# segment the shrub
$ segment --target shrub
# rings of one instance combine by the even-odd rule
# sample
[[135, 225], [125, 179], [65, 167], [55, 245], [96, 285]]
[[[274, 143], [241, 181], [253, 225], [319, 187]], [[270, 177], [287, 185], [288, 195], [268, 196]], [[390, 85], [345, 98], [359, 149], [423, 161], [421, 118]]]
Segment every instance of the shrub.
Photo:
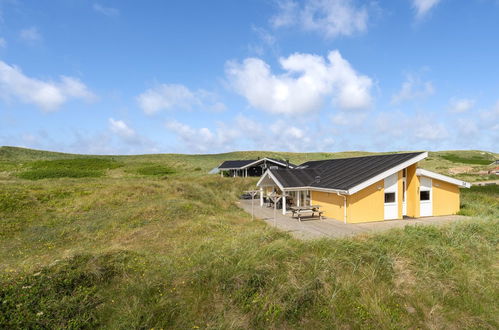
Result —
[[458, 213], [462, 215], [487, 217], [490, 216], [499, 218], [499, 185], [489, 185], [487, 186], [472, 186], [470, 189], [461, 189], [461, 209]]
[[123, 164], [112, 159], [102, 158], [78, 158], [74, 159], [60, 159], [54, 160], [36, 161], [31, 163], [29, 167], [33, 169], [69, 169], [86, 171], [99, 170], [110, 169], [117, 168], [123, 166]]
[[448, 154], [440, 156], [443, 158], [454, 163], [474, 164], [477, 165], [489, 165], [492, 161], [486, 158], [480, 157], [481, 156], [464, 157], [454, 154]]
[[96, 177], [104, 176], [102, 171], [78, 170], [74, 169], [33, 169], [35, 170], [30, 170], [20, 173], [17, 177], [30, 180], [36, 180], [48, 178], [64, 178], [62, 177], [71, 178]]
[[142, 175], [155, 176], [167, 175], [175, 173], [173, 169], [166, 166], [160, 165], [149, 165], [138, 168], [135, 173]]
[[97, 307], [103, 303], [103, 299], [99, 294], [98, 288], [111, 282], [123, 269], [130, 256], [128, 252], [117, 252], [97, 256], [85, 255], [76, 256], [70, 259], [44, 268], [40, 271], [24, 277], [18, 277], [2, 281], [0, 288], [0, 324], [6, 328], [38, 328], [42, 329], [67, 328], [75, 329], [88, 328], [93, 328], [98, 325]]
[[88, 158], [78, 158], [76, 159], [64, 159], [52, 160], [36, 161], [28, 164], [28, 170], [18, 174], [18, 177], [25, 179], [34, 180], [49, 178], [60, 178], [67, 177], [72, 178], [95, 177], [99, 177], [104, 175], [104, 170], [111, 169], [123, 166], [123, 164], [112, 159]]

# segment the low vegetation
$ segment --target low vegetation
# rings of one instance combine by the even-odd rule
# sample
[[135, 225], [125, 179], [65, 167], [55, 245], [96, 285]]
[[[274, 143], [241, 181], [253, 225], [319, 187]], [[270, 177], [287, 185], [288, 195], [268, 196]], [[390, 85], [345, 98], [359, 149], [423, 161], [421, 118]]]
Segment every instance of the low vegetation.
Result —
[[488, 185], [486, 186], [473, 186], [469, 189], [463, 189], [461, 193], [462, 198], [460, 214], [470, 216], [479, 216], [481, 217], [486, 216], [499, 219], [499, 185]]
[[[64, 178], [32, 181], [18, 178], [16, 173], [35, 168], [29, 159], [17, 160], [12, 153], [0, 160], [7, 163], [0, 195], [0, 328], [364, 328], [476, 328], [495, 329], [499, 327], [498, 286], [499, 186], [476, 187], [462, 192], [462, 212], [475, 218], [442, 227], [409, 227], [371, 236], [332, 240], [300, 241], [259, 221], [254, 221], [236, 205], [238, 194], [254, 185], [256, 179], [226, 178], [206, 175], [206, 169], [220, 161], [215, 154], [206, 165], [195, 156], [163, 157], [156, 155], [107, 158], [110, 163], [104, 167], [84, 169], [103, 172], [102, 177]], [[174, 174], [138, 174], [137, 169], [155, 165], [173, 170]]]
[[456, 154], [445, 154], [441, 156], [442, 158], [452, 162], [455, 163], [469, 164], [476, 165], [488, 165], [492, 163], [494, 159], [491, 159], [489, 155], [476, 155], [468, 157], [464, 157]]
[[74, 159], [68, 159], [46, 160], [35, 161], [30, 163], [25, 166], [27, 169], [18, 174], [19, 178], [31, 180], [36, 180], [48, 178], [72, 178], [95, 177], [99, 177], [103, 176], [105, 170], [117, 168], [124, 165], [112, 159], [96, 158], [76, 158]]
[[134, 171], [139, 175], [158, 176], [164, 176], [175, 173], [174, 169], [171, 168], [163, 165], [155, 164], [150, 164], [138, 168]]

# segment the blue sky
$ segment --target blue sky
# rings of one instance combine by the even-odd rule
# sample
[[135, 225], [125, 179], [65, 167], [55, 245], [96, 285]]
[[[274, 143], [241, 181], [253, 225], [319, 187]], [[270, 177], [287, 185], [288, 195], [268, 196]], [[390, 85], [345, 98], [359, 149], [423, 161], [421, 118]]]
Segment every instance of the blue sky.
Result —
[[373, 151], [469, 149], [499, 151], [499, 2], [495, 0], [403, 0], [381, 1], [327, 0], [294, 1], [290, 0], [142, 1], [105, 1], [63, 0], [41, 1], [0, 0], [0, 144], [78, 153], [107, 154], [129, 154], [162, 152], [211, 153], [239, 150], [316, 151], [366, 150]]

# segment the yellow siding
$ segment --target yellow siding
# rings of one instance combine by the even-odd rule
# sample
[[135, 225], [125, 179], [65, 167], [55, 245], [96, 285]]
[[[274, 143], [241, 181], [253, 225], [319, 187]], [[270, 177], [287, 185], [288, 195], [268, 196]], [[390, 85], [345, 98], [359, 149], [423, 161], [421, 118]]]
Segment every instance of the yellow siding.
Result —
[[397, 200], [398, 206], [398, 218], [401, 219], [403, 218], [403, 214], [402, 216], [403, 210], [403, 172], [402, 170], [398, 172], [397, 192], [398, 196]]
[[419, 187], [419, 179], [416, 174], [417, 163], [412, 165], [407, 168], [407, 192], [406, 190], [407, 195], [406, 199], [407, 205], [407, 216], [416, 218], [419, 217], [420, 213]]
[[347, 197], [347, 223], [354, 223], [374, 221], [384, 221], [384, 180], [382, 180], [352, 195]]
[[342, 221], [344, 221], [344, 206], [343, 208], [344, 202], [343, 197], [333, 193], [329, 193], [316, 191], [311, 191], [311, 205], [320, 205], [325, 217], [326, 217]]
[[[358, 223], [384, 220], [384, 179], [350, 196], [347, 196], [347, 223]], [[432, 192], [433, 216], [456, 214], [459, 210], [460, 204], [459, 188], [458, 186], [434, 179], [433, 182]], [[311, 203], [320, 205], [326, 217], [342, 221], [344, 221], [344, 201], [343, 197], [333, 193], [311, 191]], [[407, 167], [406, 190], [407, 216], [418, 218], [420, 215], [420, 181], [416, 174], [417, 163]], [[401, 170], [398, 174], [398, 217], [402, 220], [403, 186], [403, 174]]]
[[459, 187], [455, 185], [445, 182], [439, 180], [433, 179], [432, 181], [432, 185], [433, 201], [432, 199], [433, 216], [450, 215], [455, 214], [459, 211], [460, 207], [460, 195]]

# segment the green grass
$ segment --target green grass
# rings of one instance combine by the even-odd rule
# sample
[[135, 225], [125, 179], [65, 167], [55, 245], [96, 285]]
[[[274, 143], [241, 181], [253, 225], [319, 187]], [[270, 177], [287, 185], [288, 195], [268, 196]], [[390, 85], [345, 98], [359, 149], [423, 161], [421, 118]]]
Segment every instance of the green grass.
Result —
[[23, 172], [18, 175], [19, 178], [31, 180], [37, 180], [51, 178], [75, 178], [94, 177], [98, 177], [103, 176], [102, 171], [77, 170], [71, 169], [35, 169], [33, 170], [28, 170]]
[[124, 165], [112, 159], [94, 158], [78, 158], [74, 159], [40, 160], [25, 164], [26, 170], [18, 174], [19, 178], [31, 180], [37, 180], [49, 178], [73, 178], [96, 177], [100, 177], [104, 175], [104, 170], [115, 169]]
[[442, 158], [452, 162], [455, 163], [459, 163], [477, 165], [488, 165], [492, 163], [493, 159], [481, 156], [463, 157], [460, 156], [456, 154], [446, 154], [441, 156]]
[[33, 274], [30, 274], [15, 281], [6, 282], [0, 291], [0, 323], [3, 328], [70, 328], [74, 329], [83, 328], [91, 328], [99, 324], [98, 307], [103, 304], [104, 298], [100, 292], [102, 287], [110, 284], [117, 277], [122, 276], [127, 267], [130, 253], [126, 252], [118, 252], [98, 256], [84, 255], [78, 255], [62, 261], [54, 263]]
[[499, 219], [499, 185], [490, 185], [486, 186], [473, 186], [469, 189], [465, 189], [461, 190], [462, 197], [460, 214], [470, 216], [487, 216], [494, 217]]
[[[462, 190], [462, 212], [475, 218], [441, 227], [408, 227], [376, 235], [345, 239], [298, 240], [259, 221], [254, 221], [235, 204], [239, 195], [256, 183], [254, 178], [222, 178], [205, 174], [204, 170], [222, 159], [219, 155], [149, 155], [113, 157], [120, 167], [102, 167], [103, 176], [32, 181], [19, 179], [16, 175], [8, 175], [0, 182], [0, 328], [208, 328], [212, 329], [245, 328], [313, 329], [334, 328], [476, 328], [495, 329], [499, 326], [498, 285], [499, 186], [476, 187]], [[176, 170], [165, 181], [161, 175], [137, 175], [137, 169], [155, 164]], [[20, 160], [6, 158], [8, 173], [22, 171], [33, 162], [27, 158]]]
[[175, 173], [175, 170], [169, 167], [157, 164], [151, 164], [149, 165], [148, 165], [137, 168], [135, 172], [140, 175], [153, 176], [164, 176]]

